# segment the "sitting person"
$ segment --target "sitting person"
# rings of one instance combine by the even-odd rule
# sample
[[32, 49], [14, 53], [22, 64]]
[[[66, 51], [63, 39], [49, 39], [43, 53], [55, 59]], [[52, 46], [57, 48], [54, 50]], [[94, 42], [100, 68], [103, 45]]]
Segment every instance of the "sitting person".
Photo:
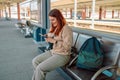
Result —
[[55, 69], [59, 67], [64, 66], [67, 62], [68, 64], [69, 58], [70, 60], [71, 49], [73, 40], [73, 36], [72, 29], [66, 25], [66, 21], [62, 14], [61, 13], [58, 9], [54, 9], [49, 12], [49, 17], [51, 25], [49, 33], [47, 33], [47, 37], [44, 39], [48, 42], [53, 43], [53, 49], [52, 49], [41, 54], [35, 57], [32, 62], [34, 69], [34, 73], [32, 79], [33, 80], [45, 80], [46, 73]]

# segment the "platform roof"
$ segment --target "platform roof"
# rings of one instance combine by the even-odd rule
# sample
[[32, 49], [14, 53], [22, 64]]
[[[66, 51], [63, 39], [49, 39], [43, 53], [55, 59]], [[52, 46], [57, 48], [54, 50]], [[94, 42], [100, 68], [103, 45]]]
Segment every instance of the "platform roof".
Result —
[[[106, 8], [110, 10], [114, 9], [115, 10], [120, 10], [120, 0], [96, 0], [96, 8], [99, 8], [100, 6], [104, 8]], [[58, 0], [52, 3], [52, 8], [61, 8], [59, 9], [68, 8], [74, 8], [74, 0]], [[86, 6], [86, 7], [90, 7], [91, 9], [92, 5], [92, 0], [77, 0], [78, 5], [78, 9], [81, 9]]]
[[[120, 10], [120, 0], [96, 0], [96, 8], [99, 8], [100, 6], [104, 8], [106, 8], [112, 10], [112, 9], [116, 10]], [[62, 8], [60, 9], [65, 8], [74, 8], [74, 0], [58, 0], [54, 2], [52, 2], [52, 8]], [[0, 0], [0, 9], [6, 8], [4, 7], [7, 6], [11, 6], [17, 4], [15, 3], [19, 3], [27, 0]], [[92, 4], [92, 0], [77, 0], [78, 4], [78, 9], [82, 9], [84, 6], [89, 7], [91, 8]]]
[[8, 6], [16, 5], [16, 3], [19, 3], [27, 0], [0, 0], [0, 9], [4, 9], [7, 5]]

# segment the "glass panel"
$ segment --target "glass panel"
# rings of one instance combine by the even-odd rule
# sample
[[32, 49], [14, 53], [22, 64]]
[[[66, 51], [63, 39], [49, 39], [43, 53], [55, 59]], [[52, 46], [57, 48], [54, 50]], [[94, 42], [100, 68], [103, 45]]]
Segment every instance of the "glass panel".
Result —
[[38, 12], [38, 7], [37, 0], [32, 0], [34, 1], [31, 1], [30, 5], [31, 13], [31, 17], [30, 15], [31, 19], [32, 20], [38, 22], [39, 19], [38, 14], [39, 10]]
[[18, 17], [17, 14], [17, 6], [12, 6], [11, 9], [11, 18], [17, 18]]
[[65, 18], [66, 18], [67, 22], [69, 26], [74, 26], [74, 0], [51, 0], [51, 9], [56, 8], [60, 10]]
[[120, 4], [119, 6], [120, 0], [96, 0], [96, 11], [97, 13], [95, 25], [95, 29], [104, 31], [113, 33], [117, 33], [120, 34], [120, 22], [119, 24], [120, 18]]
[[21, 3], [20, 4], [20, 10], [21, 16], [20, 14], [21, 19], [31, 20], [30, 19], [30, 1], [26, 1]]
[[[120, 18], [120, 4], [119, 6], [120, 0], [96, 0], [95, 5], [95, 9], [94, 7], [95, 12], [93, 17], [92, 16], [92, 6], [93, 0], [76, 0], [77, 2], [76, 22], [76, 26], [74, 26], [75, 21], [74, 17], [75, 11], [75, 0], [51, 0], [51, 9], [56, 8], [60, 10], [66, 19], [69, 26], [72, 26], [77, 27], [90, 29], [102, 31], [114, 33], [120, 34], [120, 22], [119, 24]], [[94, 16], [95, 19], [94, 24], [94, 28], [92, 28], [92, 20]]]

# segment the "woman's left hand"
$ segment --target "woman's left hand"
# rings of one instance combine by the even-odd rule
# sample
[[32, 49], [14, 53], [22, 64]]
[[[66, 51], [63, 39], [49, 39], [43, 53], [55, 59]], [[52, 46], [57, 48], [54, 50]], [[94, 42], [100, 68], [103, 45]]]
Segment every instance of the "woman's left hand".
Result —
[[47, 42], [54, 43], [57, 41], [55, 39], [48, 37], [45, 39]]

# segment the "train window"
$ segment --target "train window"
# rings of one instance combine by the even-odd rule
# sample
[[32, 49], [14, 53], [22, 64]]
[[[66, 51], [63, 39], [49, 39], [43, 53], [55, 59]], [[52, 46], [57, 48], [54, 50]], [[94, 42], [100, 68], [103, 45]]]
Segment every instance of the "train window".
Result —
[[51, 9], [56, 8], [60, 10], [66, 19], [69, 26], [72, 26], [81, 28], [85, 28], [90, 29], [103, 31], [108, 32], [119, 34], [120, 34], [120, 22], [119, 24], [120, 18], [120, 4], [119, 6], [120, 0], [51, 0], [51, 6], [50, 4], [51, 8]]

